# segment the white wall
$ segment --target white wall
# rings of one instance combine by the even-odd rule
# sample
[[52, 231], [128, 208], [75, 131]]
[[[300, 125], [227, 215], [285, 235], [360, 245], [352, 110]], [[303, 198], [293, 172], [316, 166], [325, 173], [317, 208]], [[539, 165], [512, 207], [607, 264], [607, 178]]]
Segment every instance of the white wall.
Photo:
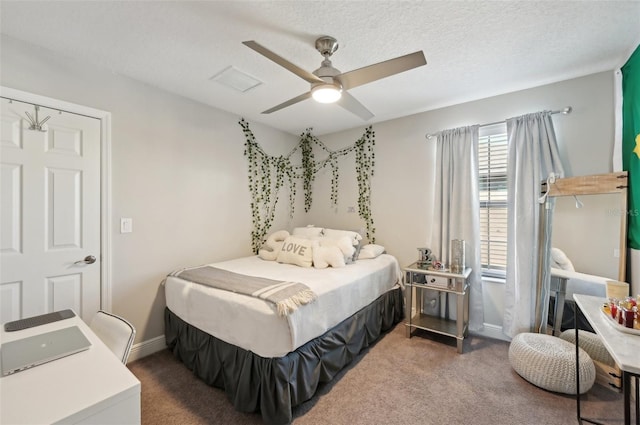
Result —
[[[129, 319], [137, 329], [136, 343], [163, 335], [164, 296], [160, 283], [167, 273], [184, 266], [201, 264], [251, 254], [251, 227], [246, 160], [243, 155], [244, 139], [238, 116], [200, 104], [92, 66], [75, 62], [43, 50], [3, 36], [1, 54], [0, 85], [106, 111], [112, 112], [112, 175], [113, 247], [112, 268], [113, 312]], [[274, 154], [286, 154], [295, 144], [298, 138], [264, 126], [252, 124], [252, 129], [262, 145]], [[119, 234], [119, 217], [133, 217], [133, 234]], [[282, 208], [276, 226], [288, 227], [286, 208]]]
[[[571, 105], [574, 111], [568, 115], [556, 114], [553, 118], [562, 158], [567, 176], [612, 172], [611, 160], [613, 148], [613, 73], [607, 72], [427, 112], [373, 125], [376, 135], [376, 163], [373, 183], [372, 208], [377, 230], [377, 240], [405, 264], [417, 259], [417, 247], [430, 245], [430, 223], [433, 207], [431, 203], [434, 159], [433, 143], [425, 139], [425, 134], [464, 125], [488, 123], [527, 113], [546, 109], [557, 110]], [[317, 225], [341, 225], [356, 229], [364, 226], [357, 215], [347, 213], [347, 206], [357, 205], [357, 187], [354, 179], [347, 178], [348, 174], [355, 175], [353, 157], [347, 157], [340, 163], [341, 177], [339, 206], [335, 212], [329, 206], [330, 172], [316, 180], [314, 190], [314, 205], [306, 219]], [[361, 128], [318, 137], [333, 150], [353, 143], [365, 130]]]
[[[377, 231], [377, 242], [385, 246], [389, 252], [397, 256], [402, 265], [407, 265], [416, 260], [418, 254], [416, 247], [431, 246], [431, 224], [434, 206], [431, 202], [433, 191], [434, 152], [433, 143], [426, 140], [425, 134], [465, 125], [489, 123], [540, 110], [557, 110], [572, 105], [573, 111], [570, 115], [555, 114], [553, 119], [560, 150], [567, 176], [604, 173], [611, 172], [614, 133], [613, 72], [606, 72], [571, 80], [427, 112], [373, 125], [376, 135], [376, 173], [372, 185], [372, 209]], [[357, 185], [341, 180], [339, 206], [335, 212], [329, 206], [330, 173], [325, 176], [316, 180], [314, 191], [314, 206], [306, 218], [309, 223], [358, 229], [364, 226], [357, 216], [346, 212], [348, 206], [357, 205]], [[486, 284], [485, 308], [489, 322], [501, 327], [502, 315], [502, 284]], [[319, 137], [323, 142], [333, 149], [351, 144], [364, 132], [362, 128]], [[341, 161], [341, 176], [354, 175], [352, 157]], [[574, 232], [583, 230], [567, 227], [568, 237]]]
[[[113, 174], [113, 311], [131, 320], [138, 329], [137, 342], [163, 335], [162, 311], [165, 303], [159, 283], [168, 272], [185, 265], [198, 264], [250, 254], [251, 222], [242, 131], [236, 122], [240, 117], [196, 103], [89, 65], [76, 63], [43, 50], [3, 36], [0, 71], [0, 85], [112, 112]], [[463, 125], [488, 123], [543, 109], [560, 109], [571, 104], [574, 110], [569, 116], [555, 115], [554, 121], [567, 176], [610, 172], [613, 146], [613, 74], [607, 72], [375, 124], [376, 140], [376, 161], [372, 200], [377, 240], [405, 266], [417, 258], [417, 247], [430, 246], [431, 231], [434, 158], [433, 144], [425, 140], [425, 134]], [[273, 229], [309, 224], [357, 229], [364, 227], [356, 214], [347, 213], [347, 206], [358, 206], [353, 157], [349, 157], [340, 162], [340, 204], [335, 212], [330, 206], [330, 170], [315, 180], [312, 211], [305, 215], [300, 199], [293, 222], [288, 221], [286, 194], [281, 197], [280, 213]], [[251, 122], [251, 127], [261, 145], [271, 154], [286, 154], [298, 142], [296, 137]], [[319, 137], [331, 148], [340, 148], [351, 144], [365, 132], [362, 128]], [[491, 284], [485, 300], [489, 320], [501, 321], [501, 285]], [[121, 235], [117, 232], [119, 217], [133, 217], [134, 233]]]
[[556, 197], [552, 227], [552, 246], [561, 249], [572, 262], [576, 270], [580, 272], [604, 277], [615, 280], [619, 279], [619, 260], [621, 220], [626, 218], [621, 212], [621, 195], [617, 193], [582, 196], [576, 198], [584, 205], [580, 208], [576, 208], [576, 201], [572, 196]]

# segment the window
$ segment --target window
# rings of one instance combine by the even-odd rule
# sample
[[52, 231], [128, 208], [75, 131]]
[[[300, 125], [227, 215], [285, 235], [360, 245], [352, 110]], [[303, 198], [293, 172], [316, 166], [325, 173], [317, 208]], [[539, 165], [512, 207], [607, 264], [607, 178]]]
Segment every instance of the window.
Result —
[[507, 145], [506, 123], [492, 125], [481, 127], [479, 133], [478, 153], [479, 157], [479, 181], [481, 260], [484, 275], [489, 275], [499, 277], [505, 277], [507, 258]]

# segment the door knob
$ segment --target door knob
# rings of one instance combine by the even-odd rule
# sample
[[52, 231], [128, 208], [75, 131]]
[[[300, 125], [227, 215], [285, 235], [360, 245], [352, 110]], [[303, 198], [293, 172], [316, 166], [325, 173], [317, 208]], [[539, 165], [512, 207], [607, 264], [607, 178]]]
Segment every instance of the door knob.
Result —
[[92, 255], [88, 255], [82, 260], [77, 261], [73, 264], [92, 264], [96, 262], [96, 257]]

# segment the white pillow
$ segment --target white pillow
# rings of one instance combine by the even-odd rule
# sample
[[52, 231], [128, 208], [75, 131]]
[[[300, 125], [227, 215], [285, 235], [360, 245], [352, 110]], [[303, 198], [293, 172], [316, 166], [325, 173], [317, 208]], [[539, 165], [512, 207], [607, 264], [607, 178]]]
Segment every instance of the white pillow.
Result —
[[320, 228], [310, 225], [306, 227], [297, 227], [292, 230], [292, 235], [304, 238], [311, 239], [317, 238], [322, 236], [323, 228]]
[[350, 238], [351, 242], [354, 246], [358, 244], [358, 242], [362, 240], [362, 236], [358, 232], [345, 230], [341, 230], [329, 229], [325, 228], [323, 232], [323, 236], [327, 238], [335, 239], [339, 239], [345, 237], [345, 236]]
[[575, 271], [573, 264], [563, 251], [557, 248], [551, 248], [550, 263], [551, 268], [558, 268], [564, 270]]
[[382, 254], [385, 250], [384, 246], [373, 244], [367, 244], [362, 247], [359, 254], [358, 259], [372, 259]]
[[311, 267], [313, 262], [313, 247], [318, 242], [307, 239], [293, 236], [289, 236], [284, 242], [280, 251], [277, 256], [277, 262], [289, 264], [294, 264], [303, 267]]

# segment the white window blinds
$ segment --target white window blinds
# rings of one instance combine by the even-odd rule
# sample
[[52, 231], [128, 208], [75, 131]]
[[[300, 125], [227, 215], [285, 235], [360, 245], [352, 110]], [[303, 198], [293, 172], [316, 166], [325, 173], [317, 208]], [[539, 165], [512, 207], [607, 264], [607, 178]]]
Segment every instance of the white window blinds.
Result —
[[503, 277], [506, 269], [507, 251], [507, 145], [506, 123], [480, 127], [478, 151], [479, 159], [480, 236], [481, 240], [481, 262], [484, 275], [491, 274]]

